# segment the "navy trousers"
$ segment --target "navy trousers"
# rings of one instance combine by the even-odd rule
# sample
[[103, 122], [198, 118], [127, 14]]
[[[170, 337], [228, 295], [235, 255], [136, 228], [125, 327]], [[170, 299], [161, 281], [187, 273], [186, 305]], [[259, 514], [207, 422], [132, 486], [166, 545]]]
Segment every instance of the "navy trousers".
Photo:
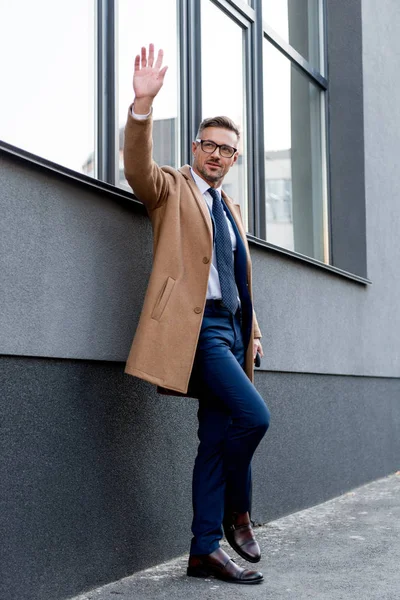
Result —
[[250, 510], [251, 476], [251, 460], [256, 449], [268, 428], [270, 415], [266, 404], [246, 375], [243, 369], [245, 356], [240, 325], [240, 308], [234, 316], [218, 302], [207, 302], [202, 324], [193, 370], [199, 389], [198, 429], [199, 445], [194, 467], [192, 492], [193, 512], [191, 554], [209, 554], [219, 547], [219, 542], [223, 535], [222, 526], [225, 510], [243, 513]]

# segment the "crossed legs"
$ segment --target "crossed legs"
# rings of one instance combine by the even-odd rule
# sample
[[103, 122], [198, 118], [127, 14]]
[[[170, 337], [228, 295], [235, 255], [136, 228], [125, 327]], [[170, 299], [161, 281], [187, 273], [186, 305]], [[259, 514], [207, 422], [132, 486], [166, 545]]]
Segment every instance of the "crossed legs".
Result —
[[219, 542], [222, 537], [222, 523], [225, 511], [244, 513], [250, 510], [251, 458], [269, 426], [269, 412], [263, 399], [243, 371], [244, 351], [241, 335], [239, 317], [233, 317], [227, 310], [206, 310], [203, 321], [195, 362], [196, 375], [201, 382], [201, 390], [198, 413], [199, 425], [198, 431], [199, 445], [193, 473], [193, 516], [191, 555], [209, 554], [219, 547]]

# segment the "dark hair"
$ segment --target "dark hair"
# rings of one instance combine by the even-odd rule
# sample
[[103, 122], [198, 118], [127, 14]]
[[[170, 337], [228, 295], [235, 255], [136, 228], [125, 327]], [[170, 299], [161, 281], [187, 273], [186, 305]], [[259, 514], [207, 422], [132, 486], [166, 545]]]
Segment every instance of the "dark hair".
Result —
[[237, 136], [238, 140], [240, 139], [240, 132], [238, 127], [229, 117], [223, 116], [216, 116], [218, 117], [208, 118], [205, 119], [200, 123], [196, 137], [199, 138], [203, 130], [209, 127], [213, 127], [227, 129], [234, 132]]

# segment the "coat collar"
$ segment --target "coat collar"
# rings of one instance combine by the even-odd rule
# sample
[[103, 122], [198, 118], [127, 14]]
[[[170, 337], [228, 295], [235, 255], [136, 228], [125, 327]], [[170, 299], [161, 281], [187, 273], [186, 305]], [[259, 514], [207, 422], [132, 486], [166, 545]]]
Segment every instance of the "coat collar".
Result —
[[[203, 197], [198, 188], [191, 175], [190, 167], [189, 165], [185, 165], [179, 169], [179, 170], [188, 182], [189, 186], [191, 189], [208, 227], [211, 236], [212, 238], [212, 225], [210, 215]], [[222, 189], [222, 196], [234, 219], [240, 233], [242, 239], [246, 240], [246, 234], [241, 218], [240, 205], [233, 202]]]

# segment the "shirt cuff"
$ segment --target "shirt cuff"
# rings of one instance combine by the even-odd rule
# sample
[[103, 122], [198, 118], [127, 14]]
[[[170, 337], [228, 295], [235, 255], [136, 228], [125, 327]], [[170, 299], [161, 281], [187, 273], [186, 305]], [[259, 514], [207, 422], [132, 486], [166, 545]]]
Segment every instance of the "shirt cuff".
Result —
[[133, 109], [133, 105], [131, 109], [131, 114], [134, 119], [139, 120], [144, 120], [148, 118], [152, 113], [152, 109], [151, 108], [150, 112], [144, 115], [142, 114], [136, 114]]

